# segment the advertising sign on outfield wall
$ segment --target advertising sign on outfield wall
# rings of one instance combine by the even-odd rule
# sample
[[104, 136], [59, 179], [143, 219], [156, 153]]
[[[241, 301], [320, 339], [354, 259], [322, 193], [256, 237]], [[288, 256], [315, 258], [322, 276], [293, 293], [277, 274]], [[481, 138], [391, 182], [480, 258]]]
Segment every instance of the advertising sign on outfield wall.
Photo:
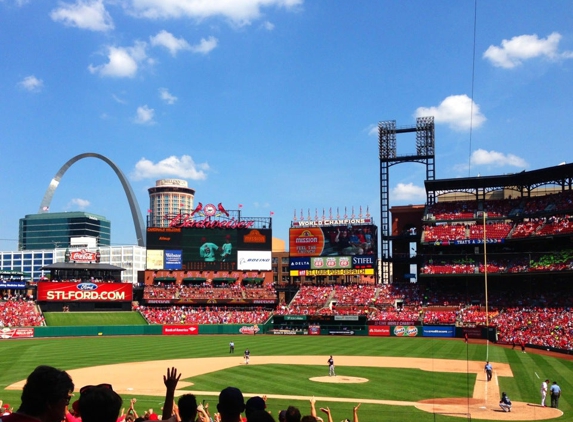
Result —
[[133, 296], [132, 291], [134, 286], [130, 283], [100, 283], [84, 282], [80, 283], [60, 282], [38, 282], [37, 287], [37, 299], [40, 303], [44, 301], [51, 302], [57, 301], [68, 302], [100, 302], [104, 301], [109, 302], [121, 302], [132, 301]]
[[424, 337], [455, 337], [455, 326], [422, 326], [422, 332]]
[[394, 326], [396, 327], [391, 327], [392, 333], [393, 336], [402, 337], [413, 337], [422, 336], [422, 331], [418, 328], [420, 327], [412, 326]]
[[390, 336], [390, 327], [388, 326], [369, 326], [368, 329], [368, 335], [371, 336]]
[[0, 330], [0, 339], [19, 338], [34, 338], [34, 328], [11, 328], [5, 327]]
[[162, 328], [162, 335], [198, 335], [199, 330], [197, 325], [164, 325]]

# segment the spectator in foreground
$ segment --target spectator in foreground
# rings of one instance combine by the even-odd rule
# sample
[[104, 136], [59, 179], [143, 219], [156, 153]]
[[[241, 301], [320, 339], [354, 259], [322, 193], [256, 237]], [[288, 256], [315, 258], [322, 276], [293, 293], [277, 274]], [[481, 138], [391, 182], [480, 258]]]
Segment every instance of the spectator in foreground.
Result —
[[290, 406], [286, 409], [285, 414], [285, 422], [301, 422], [301, 414], [298, 408], [297, 408], [293, 406]]
[[91, 385], [85, 386], [80, 389], [79, 407], [79, 411], [83, 422], [116, 422], [123, 402], [121, 397], [115, 392], [110, 384], [102, 384], [95, 386]]
[[197, 414], [197, 404], [196, 397], [192, 394], [185, 394], [180, 397], [178, 401], [178, 409], [179, 415], [181, 422], [195, 422]]
[[248, 422], [250, 422], [253, 418], [253, 414], [256, 412], [261, 411], [265, 412], [266, 406], [266, 399], [265, 401], [266, 396], [262, 397], [258, 396], [254, 396], [249, 399], [246, 403], [245, 408], [245, 415]]
[[241, 414], [245, 409], [245, 404], [243, 394], [238, 388], [232, 387], [227, 387], [220, 392], [217, 407], [221, 417], [221, 422], [241, 422]]
[[68, 373], [50, 366], [41, 365], [35, 368], [33, 372], [29, 375], [27, 379], [21, 395], [21, 404], [17, 412], [2, 417], [2, 422], [61, 422], [65, 417], [65, 412], [73, 395], [74, 385], [72, 380]]
[[265, 410], [256, 410], [251, 413], [247, 420], [249, 422], [275, 422], [275, 419]]

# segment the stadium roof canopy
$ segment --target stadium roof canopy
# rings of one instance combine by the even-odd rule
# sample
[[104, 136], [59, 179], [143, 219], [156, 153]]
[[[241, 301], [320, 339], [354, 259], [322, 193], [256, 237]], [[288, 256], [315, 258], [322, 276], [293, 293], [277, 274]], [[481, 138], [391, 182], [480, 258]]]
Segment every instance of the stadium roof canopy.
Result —
[[91, 270], [114, 271], [123, 271], [126, 269], [113, 265], [109, 264], [93, 263], [78, 263], [60, 262], [47, 265], [41, 268], [43, 270]]
[[426, 193], [430, 192], [443, 193], [453, 191], [472, 192], [477, 196], [479, 192], [488, 192], [508, 188], [524, 193], [530, 193], [534, 188], [545, 185], [558, 185], [565, 189], [572, 189], [573, 181], [573, 163], [571, 164], [566, 164], [535, 170], [503, 175], [433, 180], [425, 180]]

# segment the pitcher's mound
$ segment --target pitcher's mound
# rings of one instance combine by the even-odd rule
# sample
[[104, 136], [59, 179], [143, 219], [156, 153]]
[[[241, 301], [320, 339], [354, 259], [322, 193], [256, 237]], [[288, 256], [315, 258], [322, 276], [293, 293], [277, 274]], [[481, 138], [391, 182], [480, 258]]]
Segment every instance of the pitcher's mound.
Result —
[[343, 376], [326, 376], [322, 377], [316, 377], [310, 378], [311, 381], [327, 383], [364, 383], [369, 381], [368, 379], [359, 377]]

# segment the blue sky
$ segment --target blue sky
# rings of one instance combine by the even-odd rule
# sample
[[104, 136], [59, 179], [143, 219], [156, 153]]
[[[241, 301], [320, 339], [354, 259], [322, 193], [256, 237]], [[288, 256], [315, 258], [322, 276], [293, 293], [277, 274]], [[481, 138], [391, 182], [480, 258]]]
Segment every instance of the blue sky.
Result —
[[[92, 152], [104, 155], [116, 163], [129, 178], [144, 216], [149, 206], [148, 190], [159, 178], [183, 178], [196, 190], [196, 202], [223, 204], [229, 210], [243, 204], [243, 216], [273, 216], [274, 237], [286, 239], [292, 217], [333, 209], [369, 213], [380, 223], [377, 123], [395, 119], [397, 126], [413, 126], [417, 116], [434, 116], [436, 124], [436, 178], [502, 174], [531, 170], [571, 161], [571, 131], [568, 126], [573, 112], [573, 2], [518, 1], [469, 1], [404, 1], [212, 0], [88, 0], [78, 1], [0, 0], [0, 97], [3, 204], [0, 216], [0, 250], [17, 250], [18, 219], [37, 211], [49, 182], [62, 165], [77, 154]], [[101, 160], [87, 158], [70, 167], [53, 197], [50, 212], [83, 210], [107, 217], [112, 223], [112, 244], [136, 244], [128, 203], [113, 171]], [[419, 164], [403, 164], [390, 168], [391, 206], [423, 203], [425, 168]], [[414, 136], [398, 135], [398, 155], [415, 152]]]

